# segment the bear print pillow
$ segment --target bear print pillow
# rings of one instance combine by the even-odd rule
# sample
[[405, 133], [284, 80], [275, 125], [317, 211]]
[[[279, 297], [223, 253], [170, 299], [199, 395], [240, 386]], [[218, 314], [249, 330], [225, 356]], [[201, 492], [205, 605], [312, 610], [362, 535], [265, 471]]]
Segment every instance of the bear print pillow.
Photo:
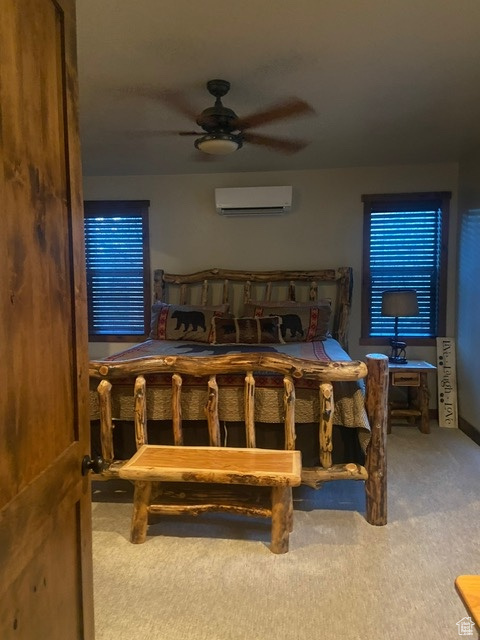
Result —
[[279, 316], [281, 320], [281, 335], [285, 342], [319, 341], [327, 338], [329, 334], [329, 325], [331, 314], [331, 304], [327, 299], [316, 302], [250, 302], [245, 305], [244, 315], [257, 317], [274, 316]]
[[150, 338], [161, 340], [186, 340], [196, 342], [210, 342], [212, 338], [212, 317], [229, 317], [228, 304], [207, 307], [184, 305], [177, 305], [158, 302], [152, 306], [152, 316]]

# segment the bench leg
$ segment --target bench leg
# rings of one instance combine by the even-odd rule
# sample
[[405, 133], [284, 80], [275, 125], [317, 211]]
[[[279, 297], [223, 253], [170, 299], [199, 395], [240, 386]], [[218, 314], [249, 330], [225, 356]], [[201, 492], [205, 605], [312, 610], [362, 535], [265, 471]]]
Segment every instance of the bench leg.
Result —
[[288, 514], [288, 529], [290, 533], [293, 531], [293, 502], [292, 487], [288, 487], [290, 495]]
[[147, 481], [135, 481], [134, 497], [133, 502], [133, 512], [131, 526], [131, 542], [137, 544], [145, 542], [147, 532], [148, 520], [148, 507], [149, 509], [152, 490], [152, 483]]
[[272, 517], [271, 540], [271, 552], [278, 554], [282, 554], [288, 552], [289, 546], [289, 532], [292, 525], [292, 513], [293, 509], [292, 502], [292, 492], [290, 487], [279, 486], [272, 488]]

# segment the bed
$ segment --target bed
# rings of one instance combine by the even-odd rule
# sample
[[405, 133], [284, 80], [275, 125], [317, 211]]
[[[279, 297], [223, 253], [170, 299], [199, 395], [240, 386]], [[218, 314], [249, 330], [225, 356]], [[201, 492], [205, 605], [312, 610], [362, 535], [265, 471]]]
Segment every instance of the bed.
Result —
[[151, 333], [149, 339], [104, 360], [90, 362], [92, 440], [107, 463], [102, 473], [105, 478], [116, 477], [119, 469], [146, 437], [147, 421], [149, 442], [183, 445], [194, 444], [300, 449], [302, 453], [302, 482], [316, 488], [326, 481], [336, 479], [365, 480], [368, 521], [374, 524], [386, 523], [386, 477], [385, 444], [388, 367], [385, 356], [368, 355], [366, 363], [349, 359], [347, 340], [352, 291], [352, 270], [348, 267], [301, 271], [244, 271], [213, 269], [182, 275], [155, 270]]

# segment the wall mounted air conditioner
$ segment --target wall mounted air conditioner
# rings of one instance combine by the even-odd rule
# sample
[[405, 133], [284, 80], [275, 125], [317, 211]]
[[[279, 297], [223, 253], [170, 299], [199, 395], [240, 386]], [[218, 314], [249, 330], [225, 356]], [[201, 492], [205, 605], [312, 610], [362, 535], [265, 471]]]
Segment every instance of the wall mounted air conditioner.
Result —
[[253, 187], [231, 188], [219, 188], [215, 189], [216, 210], [220, 215], [229, 216], [240, 216], [279, 215], [290, 211], [292, 202], [292, 186], [276, 186], [274, 187]]

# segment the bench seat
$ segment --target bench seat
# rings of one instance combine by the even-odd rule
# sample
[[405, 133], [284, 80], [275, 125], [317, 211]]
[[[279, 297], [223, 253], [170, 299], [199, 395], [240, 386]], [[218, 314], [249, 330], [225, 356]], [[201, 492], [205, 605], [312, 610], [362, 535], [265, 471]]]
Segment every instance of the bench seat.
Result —
[[[258, 516], [268, 516], [272, 519], [271, 549], [275, 554], [288, 552], [289, 536], [293, 523], [292, 487], [301, 484], [301, 455], [299, 451], [250, 448], [142, 445], [135, 454], [119, 471], [119, 477], [135, 482], [134, 503], [131, 532], [131, 542], [143, 543], [146, 538], [149, 514], [198, 514], [207, 511], [223, 511]], [[270, 507], [260, 506], [257, 492], [252, 492], [251, 499], [245, 499], [244, 493], [241, 502], [235, 501], [229, 492], [224, 492], [224, 498], [212, 494], [207, 490], [198, 502], [192, 502], [190, 493], [178, 491], [178, 503], [172, 502], [171, 498], [163, 503], [155, 500], [162, 494], [162, 483], [200, 483], [204, 485], [240, 485], [271, 489]]]

